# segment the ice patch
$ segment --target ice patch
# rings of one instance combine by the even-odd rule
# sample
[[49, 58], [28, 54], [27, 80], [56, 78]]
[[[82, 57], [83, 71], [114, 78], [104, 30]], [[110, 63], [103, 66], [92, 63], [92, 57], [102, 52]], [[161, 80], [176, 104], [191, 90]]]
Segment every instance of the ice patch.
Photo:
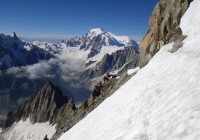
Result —
[[137, 68], [133, 69], [131, 69], [127, 70], [127, 74], [130, 75], [131, 75], [138, 72], [140, 69], [138, 66]]

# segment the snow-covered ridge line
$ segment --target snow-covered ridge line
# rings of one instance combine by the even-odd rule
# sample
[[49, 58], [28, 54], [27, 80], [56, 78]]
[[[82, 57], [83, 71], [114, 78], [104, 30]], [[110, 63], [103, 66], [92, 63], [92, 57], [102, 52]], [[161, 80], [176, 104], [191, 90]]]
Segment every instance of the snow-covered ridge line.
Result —
[[199, 7], [200, 5], [198, 0], [194, 0], [191, 4], [190, 7], [184, 15], [181, 20], [181, 22], [180, 26], [184, 35], [186, 35], [192, 38], [193, 37], [200, 37], [200, 14], [196, 14], [199, 13]]
[[[71, 58], [79, 56], [85, 56], [81, 59], [84, 60], [86, 65], [87, 63], [91, 61], [95, 62], [87, 67], [87, 69], [94, 67], [103, 57], [103, 56], [107, 54], [111, 54], [116, 51], [121, 49], [121, 51], [125, 47], [133, 47], [136, 52], [138, 48], [138, 44], [127, 36], [117, 36], [109, 32], [105, 32], [103, 29], [99, 28], [94, 28], [96, 29], [91, 29], [85, 34], [81, 37], [76, 37], [71, 39], [66, 42], [62, 43], [51, 43], [35, 41], [34, 40], [33, 44], [49, 52], [57, 57], [62, 60], [66, 58]], [[74, 55], [74, 50], [78, 50], [75, 53]]]

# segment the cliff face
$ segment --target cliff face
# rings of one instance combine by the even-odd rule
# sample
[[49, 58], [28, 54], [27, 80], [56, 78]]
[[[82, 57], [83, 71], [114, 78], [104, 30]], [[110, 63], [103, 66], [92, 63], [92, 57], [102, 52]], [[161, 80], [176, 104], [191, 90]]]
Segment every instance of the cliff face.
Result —
[[149, 28], [146, 34], [142, 40], [139, 46], [140, 50], [140, 67], [141, 67], [145, 66], [154, 55], [159, 51], [161, 47], [168, 43], [177, 41], [180, 42], [186, 37], [182, 36], [182, 32], [179, 26], [181, 18], [189, 6], [189, 4], [193, 1], [191, 0], [160, 0], [160, 1], [155, 7], [151, 17], [149, 21]]
[[[134, 68], [138, 67], [139, 63], [139, 57], [138, 50], [137, 50], [131, 46], [132, 47], [126, 47], [122, 50], [116, 50], [118, 51], [111, 53], [113, 54], [105, 54], [104, 56], [95, 66], [84, 71], [80, 77], [81, 80], [87, 88], [93, 90], [94, 86], [97, 84], [100, 79], [98, 78], [100, 77], [111, 71], [117, 71], [121, 72], [131, 68], [131, 69]], [[87, 65], [94, 63], [92, 62], [94, 61], [90, 61]], [[93, 79], [99, 79], [94, 81]]]
[[6, 73], [2, 73], [0, 77], [0, 116], [5, 116], [4, 118], [0, 117], [0, 121], [5, 119], [8, 112], [16, 109], [23, 103], [28, 99], [30, 99], [36, 92], [37, 94], [38, 89], [43, 86], [46, 82], [46, 79], [43, 78], [39, 79], [33, 79], [31, 80], [27, 77], [19, 77], [19, 78], [14, 74], [16, 73], [10, 74]]
[[59, 88], [55, 87], [52, 83], [48, 82], [47, 84], [43, 86], [43, 87], [38, 93], [38, 94], [33, 97], [34, 98], [28, 100], [23, 104], [16, 110], [8, 113], [6, 122], [5, 122], [3, 127], [6, 128], [13, 124], [15, 122], [17, 122], [21, 120], [21, 119], [26, 120], [28, 117], [32, 123], [40, 122], [44, 122], [48, 121], [52, 124], [54, 124], [56, 120], [57, 116], [60, 112], [59, 111], [61, 107], [68, 103], [68, 101], [67, 97], [63, 96]]
[[[112, 70], [118, 70], [122, 69], [126, 70], [129, 68], [133, 68], [137, 67], [139, 62], [138, 57], [139, 57], [138, 52], [135, 51], [133, 47], [127, 47], [122, 50], [117, 50], [119, 51], [114, 52], [111, 54], [106, 54], [101, 61], [98, 62], [95, 67], [92, 68], [85, 71], [81, 76], [81, 80], [83, 80], [86, 85], [86, 86], [91, 87], [93, 88], [94, 87], [89, 85], [93, 85], [94, 84], [90, 81], [89, 81], [90, 79], [99, 77], [103, 75]], [[92, 63], [91, 61], [90, 63]]]

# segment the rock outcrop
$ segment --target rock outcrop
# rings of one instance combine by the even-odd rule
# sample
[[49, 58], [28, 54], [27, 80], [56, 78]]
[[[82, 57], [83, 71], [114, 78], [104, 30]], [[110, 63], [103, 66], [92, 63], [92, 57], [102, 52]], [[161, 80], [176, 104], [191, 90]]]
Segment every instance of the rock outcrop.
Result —
[[[27, 100], [34, 96], [39, 90], [46, 82], [47, 81], [52, 81], [54, 80], [45, 78], [33, 79], [28, 79], [30, 78], [26, 76], [18, 77], [16, 73], [9, 73], [5, 72], [4, 74], [2, 71], [0, 78], [0, 116], [2, 116], [4, 117], [0, 117], [0, 121], [6, 119], [6, 113], [7, 115], [8, 111], [12, 111], [16, 109]], [[23, 73], [23, 71], [20, 72]]]
[[12, 39], [16, 41], [19, 40], [19, 39], [15, 32], [13, 32], [13, 34]]
[[52, 124], [54, 124], [56, 121], [57, 115], [60, 113], [59, 110], [63, 105], [68, 103], [68, 98], [62, 95], [62, 94], [59, 88], [54, 86], [51, 82], [46, 83], [41, 90], [35, 96], [28, 100], [23, 104], [16, 110], [12, 112], [9, 112], [7, 116], [7, 119], [4, 125], [4, 128], [6, 128], [13, 124], [15, 122], [17, 122], [21, 120], [25, 120], [28, 118], [30, 119], [31, 123], [41, 122], [45, 122], [48, 121]]
[[112, 70], [120, 70], [123, 66], [127, 64], [129, 66], [126, 68], [134, 68], [138, 66], [139, 62], [138, 57], [139, 57], [137, 52], [135, 51], [133, 47], [127, 47], [122, 50], [117, 50], [119, 51], [114, 52], [111, 54], [106, 54], [101, 61], [97, 63], [95, 67], [92, 68], [87, 70], [82, 74], [81, 79], [91, 79], [97, 77], [99, 77], [103, 75]]
[[51, 138], [54, 140], [58, 139], [60, 136], [62, 134], [67, 131], [77, 123], [81, 120], [92, 111], [99, 105], [107, 98], [113, 94], [116, 90], [128, 80], [133, 76], [127, 75], [127, 74], [124, 70], [120, 75], [120, 77], [118, 74], [118, 78], [115, 78], [109, 75], [104, 76], [100, 82], [95, 86], [93, 91], [92, 92], [90, 97], [79, 107], [71, 114], [67, 113], [70, 108], [72, 107], [65, 108], [63, 112], [60, 116], [61, 119], [58, 119], [56, 128], [57, 130], [53, 137]]
[[[151, 17], [149, 21], [149, 28], [146, 34], [142, 40], [139, 46], [140, 50], [140, 67], [141, 67], [145, 66], [154, 55], [159, 51], [161, 47], [168, 43], [172, 42], [181, 41], [186, 37], [182, 36], [182, 32], [179, 26], [181, 18], [189, 6], [192, 0], [167, 0], [169, 1], [164, 0], [160, 0], [160, 1], [155, 7]], [[177, 47], [178, 46], [174, 47], [177, 48]]]

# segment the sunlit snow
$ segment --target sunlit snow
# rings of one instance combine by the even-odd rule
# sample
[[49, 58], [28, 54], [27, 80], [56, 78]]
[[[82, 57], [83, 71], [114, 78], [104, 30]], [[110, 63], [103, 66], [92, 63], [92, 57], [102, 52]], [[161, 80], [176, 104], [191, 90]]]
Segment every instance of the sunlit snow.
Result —
[[0, 135], [0, 140], [43, 140], [46, 135], [49, 137], [47, 138], [51, 138], [53, 134], [54, 134], [56, 130], [55, 129], [55, 125], [53, 126], [49, 125], [49, 123], [48, 122], [44, 123], [39, 123], [31, 124], [29, 119], [25, 120], [27, 121], [19, 121], [18, 123], [14, 123], [9, 130], [1, 134]]
[[127, 74], [130, 75], [131, 75], [138, 72], [140, 68], [138, 67], [134, 69], [131, 69], [127, 70]]

